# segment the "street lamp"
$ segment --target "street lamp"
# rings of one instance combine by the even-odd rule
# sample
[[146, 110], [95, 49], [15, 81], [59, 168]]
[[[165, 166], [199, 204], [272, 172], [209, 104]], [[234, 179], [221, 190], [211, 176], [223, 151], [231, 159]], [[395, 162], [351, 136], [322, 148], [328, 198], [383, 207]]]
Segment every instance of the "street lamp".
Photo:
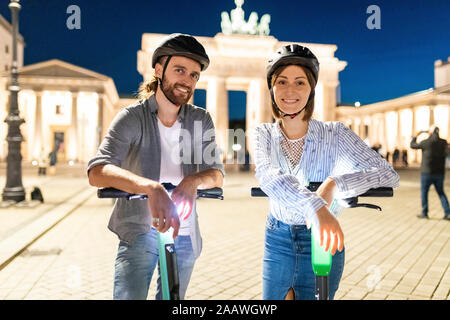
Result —
[[25, 191], [22, 182], [22, 170], [21, 163], [22, 159], [21, 152], [21, 144], [24, 139], [20, 131], [20, 125], [25, 122], [24, 119], [20, 118], [18, 104], [18, 92], [20, 91], [18, 79], [17, 46], [19, 15], [21, 7], [18, 0], [11, 0], [9, 4], [12, 18], [13, 54], [12, 58], [11, 79], [9, 87], [10, 92], [9, 107], [9, 112], [5, 121], [8, 125], [8, 133], [6, 139], [8, 143], [8, 147], [6, 181], [6, 185], [2, 194], [3, 201], [12, 200], [18, 202], [25, 200]]

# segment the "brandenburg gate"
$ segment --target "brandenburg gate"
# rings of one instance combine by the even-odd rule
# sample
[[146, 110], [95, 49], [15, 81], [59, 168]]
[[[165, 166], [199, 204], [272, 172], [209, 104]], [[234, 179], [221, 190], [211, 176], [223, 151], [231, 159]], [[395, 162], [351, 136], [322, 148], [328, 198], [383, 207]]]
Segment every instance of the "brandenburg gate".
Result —
[[[235, 0], [237, 8], [231, 11], [231, 20], [226, 12], [222, 12], [222, 33], [218, 33], [213, 37], [195, 37], [204, 46], [211, 62], [207, 70], [202, 73], [196, 88], [206, 90], [206, 107], [213, 119], [216, 128], [218, 145], [225, 152], [229, 151], [229, 143], [228, 130], [229, 116], [228, 90], [245, 91], [247, 96], [246, 109], [246, 129], [247, 135], [251, 134], [253, 128], [263, 122], [272, 122], [270, 103], [270, 95], [267, 87], [266, 68], [268, 59], [279, 47], [295, 42], [281, 42], [269, 34], [268, 25], [269, 15], [262, 16], [259, 25], [257, 14], [252, 12], [247, 23], [243, 18], [245, 14], [241, 8], [243, 1]], [[320, 72], [315, 97], [315, 119], [330, 121], [335, 119], [336, 106], [339, 87], [339, 72], [343, 70], [347, 64], [335, 57], [336, 45], [305, 43], [298, 44], [309, 47], [318, 58], [320, 63]], [[167, 34], [151, 34], [147, 33], [142, 35], [142, 47], [138, 54], [138, 71], [143, 77], [143, 81], [150, 81], [154, 73], [151, 62], [153, 52]], [[247, 139], [247, 150], [252, 153], [251, 139]]]

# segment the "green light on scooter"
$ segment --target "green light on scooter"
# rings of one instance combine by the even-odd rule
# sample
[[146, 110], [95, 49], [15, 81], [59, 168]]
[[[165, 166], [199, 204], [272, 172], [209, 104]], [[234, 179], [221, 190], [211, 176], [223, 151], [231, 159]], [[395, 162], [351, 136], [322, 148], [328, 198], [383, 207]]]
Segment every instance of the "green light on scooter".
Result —
[[169, 278], [168, 273], [168, 258], [166, 252], [169, 245], [173, 246], [174, 242], [173, 237], [173, 230], [171, 227], [167, 232], [163, 233], [158, 232], [159, 259], [160, 265], [161, 280], [162, 292], [162, 296], [163, 300], [170, 300]]
[[331, 244], [328, 251], [325, 251], [326, 238], [324, 238], [324, 246], [320, 246], [320, 237], [318, 228], [311, 226], [311, 235], [312, 265], [315, 276], [328, 276], [330, 272], [332, 263], [332, 256], [330, 252], [331, 250]]

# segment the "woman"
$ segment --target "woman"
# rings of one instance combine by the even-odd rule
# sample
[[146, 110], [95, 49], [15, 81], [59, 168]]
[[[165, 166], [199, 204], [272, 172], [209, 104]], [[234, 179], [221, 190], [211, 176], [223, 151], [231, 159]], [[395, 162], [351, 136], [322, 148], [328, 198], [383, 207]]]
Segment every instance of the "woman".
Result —
[[[322, 122], [311, 118], [314, 110], [314, 94], [319, 72], [319, 61], [308, 48], [293, 44], [280, 48], [269, 61], [267, 69], [267, 79], [272, 101], [272, 114], [277, 121], [273, 123], [265, 123], [258, 126], [255, 131], [255, 156], [256, 174], [260, 187], [269, 197], [270, 212], [267, 219], [263, 268], [263, 299], [314, 299], [315, 284], [311, 261], [311, 224], [320, 230], [320, 238], [327, 251], [330, 247], [333, 258], [329, 279], [329, 296], [332, 300], [338, 288], [345, 261], [344, 236], [336, 217], [341, 208], [334, 199], [343, 199], [361, 194], [369, 189], [382, 186], [397, 187], [399, 178], [391, 166], [349, 129], [339, 122]], [[316, 192], [311, 192], [307, 188], [310, 182], [324, 182]]]

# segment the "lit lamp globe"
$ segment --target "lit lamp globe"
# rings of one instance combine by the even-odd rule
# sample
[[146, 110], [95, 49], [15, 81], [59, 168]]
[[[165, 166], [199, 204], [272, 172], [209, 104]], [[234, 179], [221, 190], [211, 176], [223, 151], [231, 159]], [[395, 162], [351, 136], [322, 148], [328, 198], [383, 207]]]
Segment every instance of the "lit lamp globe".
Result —
[[237, 151], [236, 152], [241, 150], [242, 148], [243, 147], [239, 144], [233, 144], [232, 149], [233, 151]]

